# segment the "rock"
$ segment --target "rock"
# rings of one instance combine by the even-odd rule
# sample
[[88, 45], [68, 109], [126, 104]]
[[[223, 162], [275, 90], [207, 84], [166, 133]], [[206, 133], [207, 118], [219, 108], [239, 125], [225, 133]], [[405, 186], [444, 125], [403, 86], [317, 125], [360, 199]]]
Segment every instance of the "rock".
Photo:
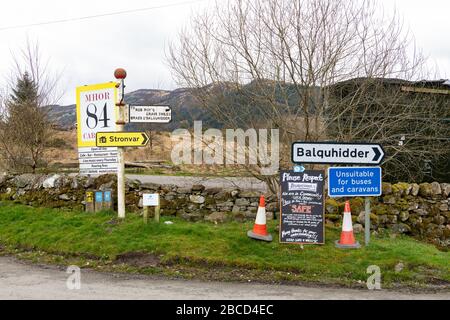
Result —
[[205, 192], [209, 194], [214, 195], [220, 192], [221, 190], [222, 192], [222, 188], [216, 187], [211, 187], [213, 188], [209, 188], [205, 189]]
[[233, 213], [239, 213], [240, 211], [240, 207], [236, 205], [234, 207], [233, 205], [232, 212]]
[[362, 225], [364, 226], [365, 224], [365, 211], [361, 211], [358, 216], [356, 220]]
[[231, 207], [235, 204], [231, 201], [226, 201], [224, 202], [219, 202], [215, 205], [218, 207]]
[[196, 222], [202, 220], [203, 216], [199, 213], [183, 213], [181, 216], [183, 219], [192, 222]]
[[235, 197], [239, 194], [239, 190], [232, 190], [230, 193], [231, 197]]
[[444, 212], [449, 210], [449, 205], [444, 203], [440, 205], [439, 208], [440, 211], [444, 211]]
[[395, 265], [395, 272], [397, 273], [401, 272], [404, 268], [404, 264], [401, 262], [399, 262], [399, 263]]
[[401, 211], [399, 215], [400, 220], [403, 222], [407, 221], [409, 217], [409, 212], [407, 211]]
[[435, 195], [441, 195], [442, 193], [441, 187], [439, 183], [437, 182], [432, 182], [431, 184], [432, 194]]
[[246, 206], [250, 205], [250, 201], [244, 198], [237, 198], [235, 201], [235, 205], [242, 206]]
[[55, 188], [56, 181], [61, 177], [58, 173], [47, 178], [43, 181], [43, 187], [44, 189], [48, 189]]
[[266, 219], [267, 221], [275, 219], [274, 218], [274, 212], [266, 211]]
[[383, 199], [383, 203], [388, 204], [395, 204], [396, 202], [396, 198], [393, 196], [387, 196], [389, 197], [384, 197]]
[[357, 234], [363, 232], [364, 230], [364, 228], [362, 224], [356, 223], [358, 224], [354, 224], [353, 227], [354, 234], [355, 233]]
[[136, 179], [127, 179], [126, 177], [125, 182], [125, 186], [132, 190], [138, 190], [140, 188], [141, 184], [140, 180]]
[[216, 223], [222, 223], [228, 220], [227, 214], [223, 212], [214, 212], [204, 217], [205, 221]]
[[433, 193], [431, 184], [427, 183], [421, 183], [419, 186], [419, 195], [423, 197], [428, 197], [432, 196], [432, 192]]
[[141, 196], [138, 203], [138, 207], [140, 208], [143, 208], [143, 199]]
[[20, 174], [22, 175], [15, 176], [13, 180], [12, 181], [16, 187], [17, 188], [31, 189], [32, 185], [33, 187], [34, 181], [36, 176], [32, 174]]
[[140, 189], [143, 190], [150, 190], [154, 191], [159, 190], [161, 189], [161, 185], [155, 183], [151, 183], [147, 182], [145, 183], [141, 183], [140, 185]]
[[61, 200], [68, 201], [72, 199], [66, 194], [62, 194], [57, 197]]
[[191, 189], [187, 188], [178, 188], [177, 191], [178, 194], [186, 194], [190, 193]]
[[433, 218], [433, 222], [438, 225], [442, 225], [444, 224], [446, 220], [444, 216], [443, 216], [437, 215], [439, 216], [436, 216]]
[[205, 197], [200, 195], [190, 195], [189, 198], [190, 201], [194, 203], [201, 204], [205, 202]]
[[256, 212], [255, 212], [248, 210], [244, 212], [244, 216], [248, 219], [252, 219], [252, 220], [256, 218]]
[[239, 197], [244, 198], [258, 198], [262, 195], [261, 192], [257, 191], [242, 191], [239, 193]]
[[205, 186], [200, 184], [196, 184], [192, 186], [191, 191], [196, 192], [200, 191], [201, 192], [205, 190]]
[[401, 233], [399, 234], [407, 233], [411, 232], [411, 228], [407, 225], [403, 223], [397, 223], [399, 224], [394, 224], [392, 227], [392, 231], [395, 233]]
[[5, 184], [8, 179], [11, 178], [6, 174], [8, 173], [4, 172], [0, 174], [0, 187], [4, 184]]
[[[442, 183], [441, 186], [442, 192], [444, 197], [449, 197], [450, 193], [450, 184], [448, 183]], [[1, 181], [0, 184], [1, 186]]]
[[382, 185], [382, 194], [384, 195], [388, 195], [392, 193], [392, 185], [389, 183], [383, 182]]
[[214, 195], [214, 199], [221, 200], [226, 200], [230, 198], [231, 197], [230, 192], [222, 190], [223, 191], [221, 191]]
[[410, 194], [413, 196], [417, 196], [419, 192], [420, 188], [420, 186], [418, 184], [414, 183], [411, 186], [411, 190]]
[[277, 211], [278, 209], [278, 202], [271, 202], [266, 204], [266, 210], [269, 211]]

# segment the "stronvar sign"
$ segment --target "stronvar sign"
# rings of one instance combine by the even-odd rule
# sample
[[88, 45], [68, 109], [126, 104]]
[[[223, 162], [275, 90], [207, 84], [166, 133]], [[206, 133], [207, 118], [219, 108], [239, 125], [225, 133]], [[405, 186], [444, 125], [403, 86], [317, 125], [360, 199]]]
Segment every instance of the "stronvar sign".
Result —
[[142, 147], [147, 145], [149, 138], [145, 132], [97, 132], [96, 137], [96, 143], [98, 147]]
[[356, 164], [377, 165], [381, 163], [384, 157], [384, 151], [379, 144], [351, 143], [316, 142], [315, 143], [301, 142], [294, 142], [292, 145], [292, 162], [297, 163], [310, 163], [333, 164]]

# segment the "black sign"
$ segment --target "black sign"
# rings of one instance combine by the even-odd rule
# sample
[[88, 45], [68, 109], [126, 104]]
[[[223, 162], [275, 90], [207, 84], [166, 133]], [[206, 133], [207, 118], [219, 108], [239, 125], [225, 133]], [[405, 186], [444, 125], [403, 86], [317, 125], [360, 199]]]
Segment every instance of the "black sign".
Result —
[[323, 170], [307, 170], [303, 172], [285, 171], [281, 171], [280, 176], [281, 193], [280, 236], [280, 242], [285, 243], [320, 244], [324, 244], [324, 187], [325, 175]]

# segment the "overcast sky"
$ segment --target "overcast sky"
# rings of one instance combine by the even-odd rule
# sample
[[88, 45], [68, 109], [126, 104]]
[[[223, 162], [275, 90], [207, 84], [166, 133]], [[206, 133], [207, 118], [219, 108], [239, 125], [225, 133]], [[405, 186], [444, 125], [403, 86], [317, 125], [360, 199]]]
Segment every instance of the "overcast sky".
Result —
[[[72, 104], [75, 100], [75, 86], [111, 81], [113, 72], [116, 67], [123, 67], [128, 71], [127, 91], [146, 88], [172, 89], [176, 87], [165, 61], [164, 50], [168, 42], [174, 39], [178, 30], [186, 24], [191, 13], [203, 9], [215, 0], [134, 0], [130, 1], [118, 0], [82, 0], [72, 1], [50, 0], [29, 1], [25, 0], [2, 0], [1, 5], [2, 18], [0, 22], [0, 84], [4, 84], [1, 78], [10, 71], [12, 61], [11, 52], [17, 52], [26, 42], [27, 37], [34, 41], [38, 40], [44, 56], [50, 58], [54, 69], [64, 70], [62, 82], [65, 94], [59, 104]], [[395, 3], [416, 38], [416, 43], [439, 69], [441, 78], [450, 78], [450, 17], [450, 0], [380, 0], [388, 7]], [[125, 14], [54, 24], [12, 29], [2, 29], [7, 27], [102, 14], [125, 10], [163, 6], [172, 6]]]

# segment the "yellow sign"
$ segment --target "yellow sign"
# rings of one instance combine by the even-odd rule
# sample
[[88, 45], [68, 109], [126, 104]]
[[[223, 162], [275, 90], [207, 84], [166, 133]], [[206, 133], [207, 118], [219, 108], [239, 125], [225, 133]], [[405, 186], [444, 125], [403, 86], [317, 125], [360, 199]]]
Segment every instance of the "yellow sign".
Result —
[[142, 147], [146, 146], [149, 140], [148, 135], [144, 132], [97, 132], [96, 137], [96, 143], [97, 147]]
[[87, 192], [86, 193], [86, 202], [90, 203], [93, 202], [93, 192], [89, 191]]
[[96, 132], [105, 131], [116, 131], [116, 109], [115, 105], [117, 98], [117, 90], [115, 82], [114, 82], [82, 86], [76, 88], [76, 97], [77, 103], [76, 107], [77, 119], [77, 127], [78, 147], [95, 147], [95, 138]]

